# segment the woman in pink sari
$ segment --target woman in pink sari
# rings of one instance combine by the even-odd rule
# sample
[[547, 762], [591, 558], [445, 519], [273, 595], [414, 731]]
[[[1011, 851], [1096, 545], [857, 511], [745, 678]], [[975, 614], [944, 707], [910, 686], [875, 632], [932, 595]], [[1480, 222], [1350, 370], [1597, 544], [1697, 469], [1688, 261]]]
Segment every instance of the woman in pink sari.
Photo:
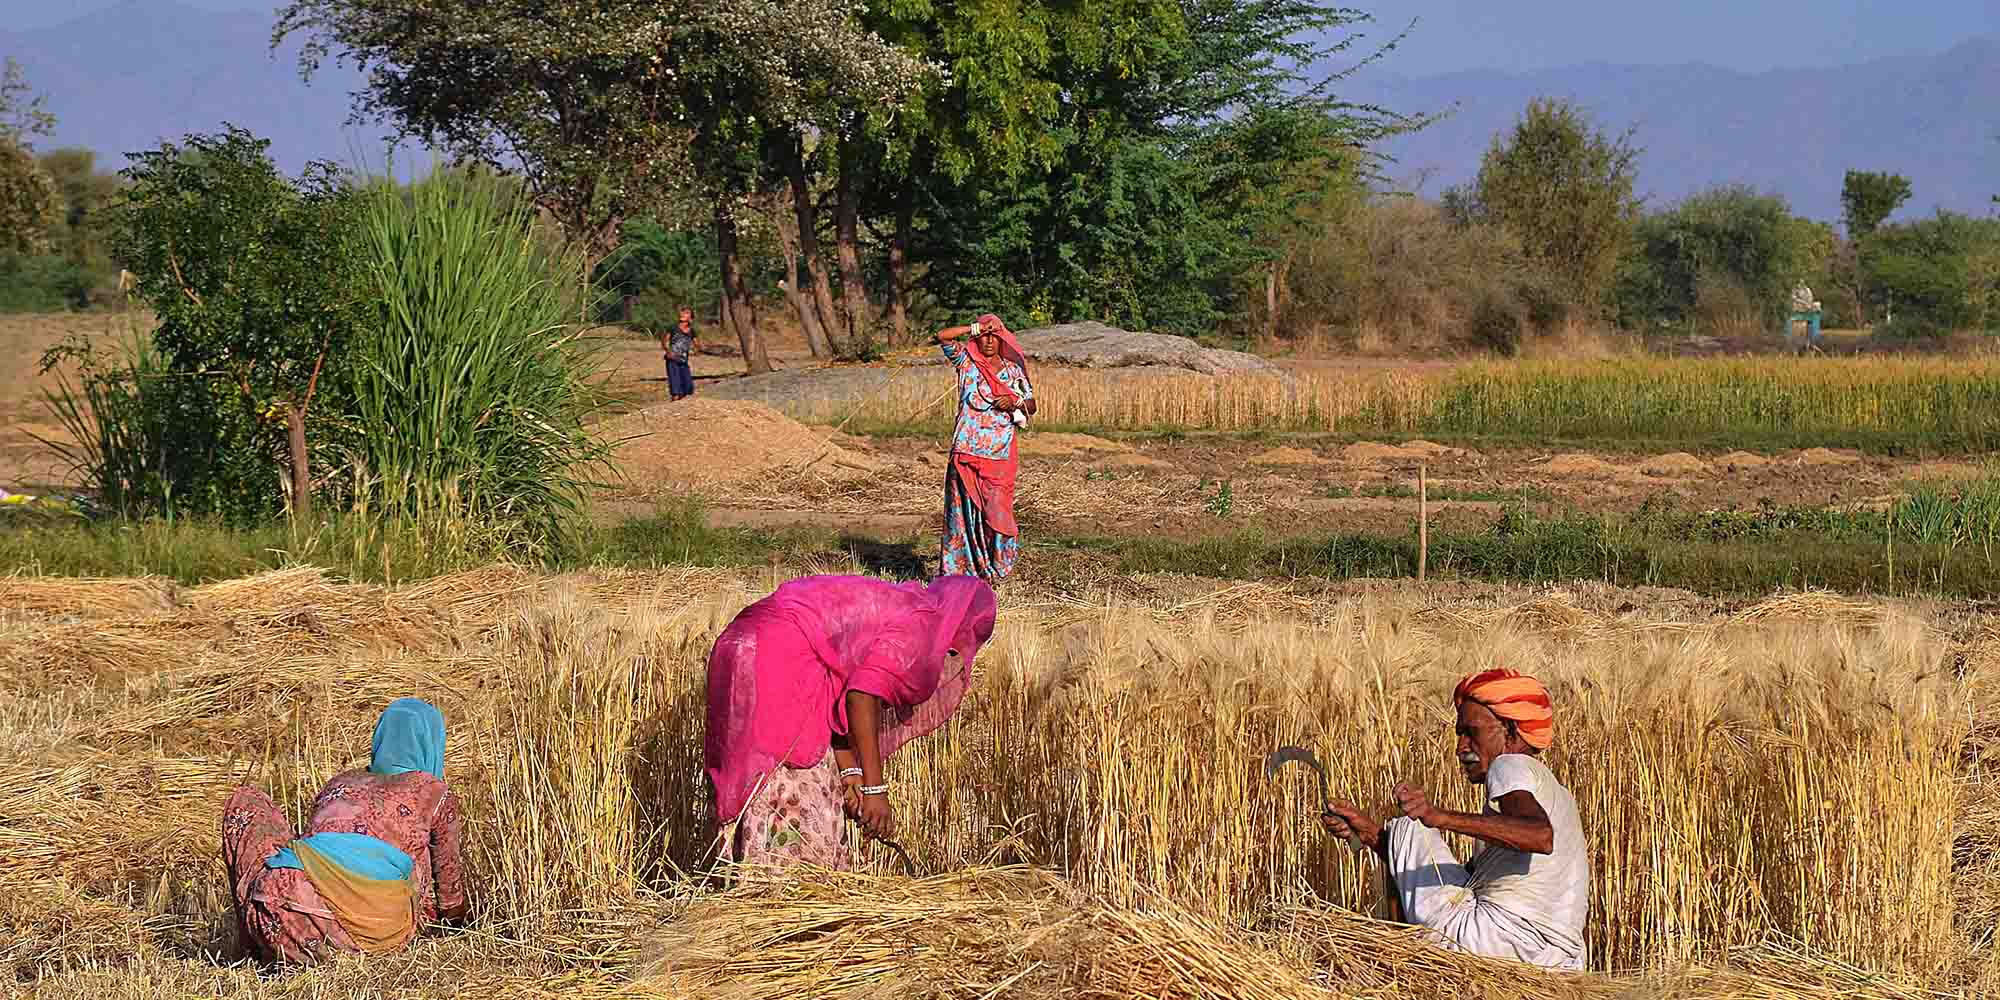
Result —
[[974, 577], [941, 577], [927, 586], [851, 576], [816, 576], [793, 580], [742, 611], [717, 639], [708, 664], [706, 766], [715, 794], [719, 852], [735, 861], [779, 865], [801, 862], [842, 869], [852, 866], [843, 812], [876, 839], [895, 833], [883, 763], [901, 746], [936, 729], [954, 713], [970, 684], [972, 660], [995, 628], [996, 602], [991, 587]]

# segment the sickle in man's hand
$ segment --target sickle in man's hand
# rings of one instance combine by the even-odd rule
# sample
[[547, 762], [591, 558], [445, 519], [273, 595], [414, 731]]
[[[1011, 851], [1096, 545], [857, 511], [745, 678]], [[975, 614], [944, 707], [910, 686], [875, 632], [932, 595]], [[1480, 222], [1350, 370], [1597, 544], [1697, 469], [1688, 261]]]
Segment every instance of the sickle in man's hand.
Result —
[[1327, 778], [1324, 767], [1310, 750], [1294, 746], [1283, 746], [1269, 755], [1266, 761], [1265, 773], [1267, 780], [1275, 778], [1282, 766], [1287, 763], [1297, 762], [1312, 768], [1318, 775], [1322, 799], [1323, 810], [1330, 805], [1330, 795]]
[[[1322, 813], [1330, 811], [1331, 801], [1327, 775], [1324, 767], [1311, 750], [1295, 746], [1282, 746], [1267, 757], [1265, 771], [1267, 780], [1275, 778], [1283, 764], [1297, 762], [1312, 768], [1318, 775], [1322, 801]], [[1358, 836], [1350, 830], [1348, 841], [1358, 848], [1360, 844]]]

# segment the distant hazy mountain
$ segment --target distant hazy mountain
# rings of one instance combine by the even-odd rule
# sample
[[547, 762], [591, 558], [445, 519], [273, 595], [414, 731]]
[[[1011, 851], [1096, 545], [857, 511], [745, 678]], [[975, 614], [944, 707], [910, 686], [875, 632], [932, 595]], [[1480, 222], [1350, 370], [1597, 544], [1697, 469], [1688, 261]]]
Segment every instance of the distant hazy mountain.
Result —
[[[1718, 183], [1737, 182], [1785, 195], [1799, 212], [1826, 220], [1838, 219], [1841, 179], [1848, 168], [1895, 171], [1911, 178], [1914, 194], [1902, 215], [1927, 214], [1939, 207], [1984, 215], [2000, 187], [2000, 38], [1970, 40], [1938, 55], [1885, 59], [1854, 66], [1748, 74], [1700, 65], [1642, 67], [1583, 65], [1522, 74], [1480, 71], [1404, 80], [1365, 71], [1343, 90], [1348, 97], [1405, 112], [1459, 109], [1447, 119], [1385, 147], [1399, 162], [1390, 168], [1391, 177], [1408, 184], [1429, 171], [1428, 194], [1471, 178], [1494, 133], [1510, 127], [1530, 98], [1545, 96], [1574, 98], [1611, 131], [1635, 126], [1634, 142], [1642, 147], [1640, 189], [1656, 207]], [[1393, 53], [1382, 64], [1393, 69]]]
[[[1905, 215], [1940, 207], [1984, 214], [2000, 189], [2000, 39], [1981, 39], [1933, 56], [1886, 59], [1857, 66], [1747, 74], [1698, 65], [1647, 67], [1585, 65], [1523, 74], [1477, 71], [1414, 79], [1393, 78], [1394, 54], [1343, 86], [1343, 95], [1405, 112], [1459, 109], [1446, 120], [1386, 147], [1399, 161], [1390, 172], [1406, 182], [1428, 172], [1427, 193], [1470, 178], [1493, 133], [1508, 127], [1530, 98], [1541, 95], [1574, 97], [1609, 127], [1634, 126], [1644, 153], [1640, 188], [1656, 206], [1718, 183], [1739, 182], [1786, 195], [1800, 212], [1824, 219], [1837, 219], [1840, 178], [1848, 167], [1898, 171], [1910, 177], [1916, 192]], [[269, 50], [271, 15], [205, 12], [166, 0], [136, 0], [56, 27], [0, 34], [0, 57], [15, 56], [61, 120], [57, 135], [42, 148], [68, 144], [94, 148], [115, 166], [125, 153], [230, 121], [272, 139], [274, 156], [290, 171], [313, 159], [380, 162], [380, 128], [344, 126], [358, 75], [329, 64], [309, 87], [297, 78], [295, 49]]]

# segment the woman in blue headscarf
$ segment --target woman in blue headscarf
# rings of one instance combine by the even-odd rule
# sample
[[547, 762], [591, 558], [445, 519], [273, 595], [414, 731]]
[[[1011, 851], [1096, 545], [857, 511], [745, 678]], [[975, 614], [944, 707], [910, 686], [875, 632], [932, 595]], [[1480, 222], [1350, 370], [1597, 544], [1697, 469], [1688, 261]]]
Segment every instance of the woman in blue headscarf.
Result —
[[463, 920], [467, 907], [461, 864], [462, 815], [457, 801], [443, 781], [444, 720], [437, 709], [421, 699], [403, 698], [389, 704], [375, 726], [369, 767], [336, 775], [316, 796], [305, 836], [297, 837], [269, 795], [248, 786], [238, 788], [227, 801], [222, 822], [223, 856], [245, 945], [263, 960], [306, 965], [337, 952], [382, 953], [400, 949], [429, 922]]

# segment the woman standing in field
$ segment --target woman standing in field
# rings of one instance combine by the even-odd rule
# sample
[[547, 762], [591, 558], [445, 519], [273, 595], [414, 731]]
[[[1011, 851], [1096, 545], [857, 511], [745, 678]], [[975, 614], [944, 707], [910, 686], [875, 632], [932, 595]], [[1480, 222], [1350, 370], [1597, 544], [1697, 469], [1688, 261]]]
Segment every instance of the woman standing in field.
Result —
[[296, 839], [285, 817], [268, 794], [248, 786], [237, 788], [226, 804], [222, 824], [223, 854], [239, 928], [247, 947], [262, 960], [304, 965], [341, 952], [379, 954], [398, 950], [428, 923], [462, 920], [467, 910], [461, 866], [462, 817], [457, 800], [442, 780], [445, 739], [443, 717], [433, 705], [408, 697], [391, 703], [377, 720], [369, 768], [337, 774], [315, 798], [306, 836]]
[[957, 369], [959, 406], [945, 485], [945, 519], [940, 548], [940, 573], [947, 575], [974, 575], [995, 583], [1010, 574], [1019, 555], [1018, 530], [1013, 510], [1018, 461], [1016, 429], [1037, 411], [1026, 359], [1013, 335], [996, 315], [986, 313], [974, 325], [948, 328], [936, 335], [944, 353]]
[[927, 586], [850, 576], [815, 576], [793, 580], [741, 612], [717, 639], [709, 661], [705, 761], [715, 797], [719, 853], [735, 861], [772, 865], [806, 862], [840, 870], [851, 866], [843, 812], [879, 840], [895, 834], [883, 764], [901, 746], [936, 729], [954, 713], [970, 684], [972, 661], [995, 627], [996, 603], [991, 587], [974, 577], [941, 577]]

